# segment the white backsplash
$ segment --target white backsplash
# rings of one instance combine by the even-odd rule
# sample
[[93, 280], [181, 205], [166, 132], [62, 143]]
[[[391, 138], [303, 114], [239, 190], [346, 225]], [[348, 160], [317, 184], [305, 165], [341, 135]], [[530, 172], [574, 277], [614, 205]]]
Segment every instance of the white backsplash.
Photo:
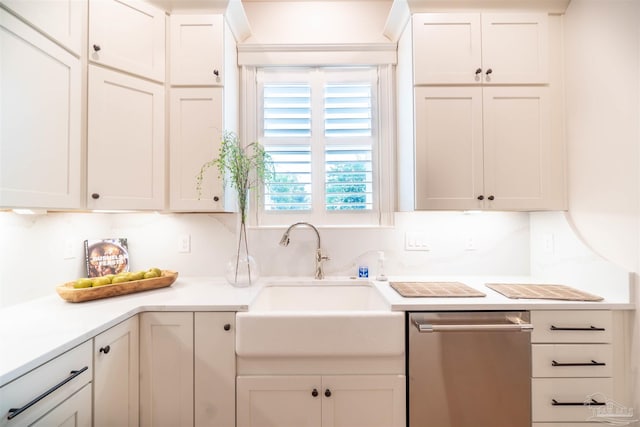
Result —
[[[132, 269], [145, 269], [153, 266], [175, 270], [185, 276], [222, 276], [235, 246], [236, 216], [231, 214], [85, 213], [49, 213], [45, 215], [20, 215], [10, 212], [0, 212], [0, 307], [51, 294], [57, 284], [72, 280], [85, 275], [83, 245], [84, 239], [115, 237], [124, 237], [128, 239]], [[529, 214], [494, 212], [473, 213], [451, 212], [396, 213], [394, 228], [321, 228], [322, 246], [331, 259], [324, 265], [327, 276], [355, 276], [359, 265], [368, 265], [372, 278], [376, 273], [378, 251], [385, 251], [385, 269], [387, 275], [528, 275], [530, 262], [529, 227]], [[311, 276], [313, 272], [313, 252], [315, 248], [315, 237], [311, 230], [300, 228], [291, 231], [291, 245], [284, 247], [278, 245], [283, 228], [250, 229], [249, 235], [251, 250], [258, 261], [263, 276]], [[421, 233], [430, 251], [405, 251], [405, 235], [407, 231]], [[178, 253], [179, 239], [189, 234], [191, 247], [189, 253]], [[73, 258], [65, 259], [65, 249], [68, 244], [73, 248]], [[475, 249], [467, 250], [470, 238]]]

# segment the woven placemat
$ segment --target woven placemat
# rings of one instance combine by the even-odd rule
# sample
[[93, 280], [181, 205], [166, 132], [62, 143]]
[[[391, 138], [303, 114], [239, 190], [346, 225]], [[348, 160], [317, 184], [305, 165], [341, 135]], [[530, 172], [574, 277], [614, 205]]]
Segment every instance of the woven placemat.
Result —
[[404, 297], [483, 297], [487, 295], [479, 291], [459, 282], [390, 282], [391, 287]]
[[557, 300], [580, 301], [602, 301], [602, 297], [578, 290], [565, 285], [551, 284], [509, 284], [487, 283], [486, 286], [494, 290], [511, 299], [548, 299]]

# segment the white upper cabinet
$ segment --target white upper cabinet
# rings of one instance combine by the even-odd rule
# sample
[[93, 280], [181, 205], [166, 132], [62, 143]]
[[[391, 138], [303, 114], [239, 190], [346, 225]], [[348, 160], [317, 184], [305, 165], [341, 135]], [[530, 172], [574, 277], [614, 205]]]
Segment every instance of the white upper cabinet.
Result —
[[165, 12], [145, 2], [136, 0], [90, 0], [89, 7], [89, 25], [88, 56], [90, 61], [161, 82], [165, 81]]
[[420, 13], [413, 16], [414, 84], [479, 84], [483, 83], [502, 84], [544, 84], [548, 82], [548, 16], [542, 13]]
[[0, 207], [81, 208], [81, 85], [82, 81], [80, 60], [7, 12], [0, 8]]
[[416, 87], [415, 92], [415, 175], [415, 208], [419, 210], [426, 209], [473, 209], [482, 204], [477, 198], [484, 190], [482, 115], [482, 87]]
[[87, 5], [86, 0], [2, 0], [2, 3], [26, 20], [30, 24], [52, 38], [75, 54], [80, 56], [82, 48], [82, 31]]
[[563, 209], [562, 169], [554, 166], [557, 162], [554, 158], [550, 133], [550, 101], [547, 87], [462, 87], [419, 87], [415, 89], [416, 153], [416, 209], [447, 209], [470, 210], [476, 209], [525, 210]]
[[537, 84], [544, 84], [549, 82], [549, 41], [548, 16], [543, 13], [526, 13], [512, 14], [486, 13], [481, 15], [482, 27], [482, 73], [486, 83], [495, 83], [516, 84], [520, 83]]
[[493, 209], [525, 210], [562, 209], [561, 197], [556, 196], [563, 193], [559, 187], [563, 180], [559, 169], [554, 169], [551, 130], [549, 91], [547, 87], [520, 87], [514, 88], [492, 87], [483, 89], [484, 157], [484, 196], [486, 205]]
[[171, 15], [170, 20], [170, 81], [173, 86], [186, 85], [209, 86], [216, 85], [222, 85], [224, 81], [224, 19], [222, 15]]
[[205, 174], [200, 198], [196, 189], [196, 177], [205, 162], [218, 156], [218, 152], [223, 132], [222, 125], [223, 89], [219, 87], [208, 88], [171, 88], [170, 116], [170, 209], [176, 211], [224, 211], [224, 190], [222, 182], [215, 167], [209, 169]]
[[122, 73], [95, 66], [89, 66], [88, 138], [87, 169], [87, 208], [92, 209], [153, 209], [158, 210], [164, 208], [165, 145], [164, 106], [164, 86]]

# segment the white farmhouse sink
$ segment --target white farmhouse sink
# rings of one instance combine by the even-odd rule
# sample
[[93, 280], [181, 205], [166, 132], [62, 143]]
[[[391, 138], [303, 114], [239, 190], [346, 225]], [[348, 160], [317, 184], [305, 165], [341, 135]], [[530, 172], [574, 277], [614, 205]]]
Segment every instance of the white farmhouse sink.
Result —
[[404, 321], [402, 312], [391, 312], [389, 305], [372, 284], [350, 281], [276, 282], [266, 285], [257, 296], [247, 312], [238, 313], [236, 320], [236, 351], [239, 357], [348, 356], [396, 356], [404, 353]]
[[259, 294], [249, 309], [254, 312], [289, 311], [307, 312], [314, 311], [388, 311], [389, 305], [381, 296], [375, 287], [365, 284], [356, 284], [352, 282], [342, 286], [339, 281], [320, 285], [299, 283], [286, 285], [274, 285], [265, 287]]

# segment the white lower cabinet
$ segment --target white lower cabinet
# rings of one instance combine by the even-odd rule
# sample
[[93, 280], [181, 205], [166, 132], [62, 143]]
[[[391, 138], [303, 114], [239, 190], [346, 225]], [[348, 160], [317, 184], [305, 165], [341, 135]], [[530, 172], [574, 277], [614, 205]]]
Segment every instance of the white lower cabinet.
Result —
[[234, 313], [150, 312], [140, 314], [140, 426], [200, 426], [233, 427], [235, 423], [235, 395], [234, 384], [235, 372], [235, 317]]
[[91, 394], [91, 381], [93, 373], [92, 352], [92, 340], [89, 340], [40, 366], [0, 388], [0, 426], [5, 427], [36, 425], [45, 427], [58, 426], [67, 426], [90, 427], [92, 417]]
[[193, 312], [145, 312], [140, 315], [140, 426], [168, 427], [193, 425]]
[[587, 423], [533, 423], [532, 426], [535, 427], [597, 427], [603, 427], [603, 423], [597, 422]]
[[195, 426], [200, 427], [208, 426], [215, 427], [235, 427], [235, 383], [236, 369], [235, 346], [235, 313], [223, 312], [195, 312], [194, 324], [194, 414]]
[[624, 329], [623, 324], [614, 312], [606, 310], [573, 310], [562, 311], [531, 311], [531, 321], [534, 327], [532, 336], [532, 418], [534, 427], [585, 427], [591, 425], [601, 425], [609, 414], [629, 403], [624, 384], [624, 373], [628, 370], [618, 337], [625, 336], [615, 329]]
[[613, 382], [611, 378], [532, 378], [532, 421], [550, 422], [574, 421], [589, 421], [591, 417], [595, 416], [600, 404], [605, 404], [613, 395]]
[[405, 377], [401, 375], [341, 375], [309, 376], [239, 376], [237, 380], [237, 427], [263, 427], [267, 426], [290, 427], [391, 427], [405, 426]]
[[77, 392], [55, 408], [31, 425], [31, 427], [91, 427], [91, 385], [87, 384], [81, 390]]
[[108, 426], [131, 427], [138, 426], [139, 420], [139, 340], [138, 317], [134, 316], [102, 333], [94, 338], [94, 394], [93, 398], [94, 406], [94, 427]]

